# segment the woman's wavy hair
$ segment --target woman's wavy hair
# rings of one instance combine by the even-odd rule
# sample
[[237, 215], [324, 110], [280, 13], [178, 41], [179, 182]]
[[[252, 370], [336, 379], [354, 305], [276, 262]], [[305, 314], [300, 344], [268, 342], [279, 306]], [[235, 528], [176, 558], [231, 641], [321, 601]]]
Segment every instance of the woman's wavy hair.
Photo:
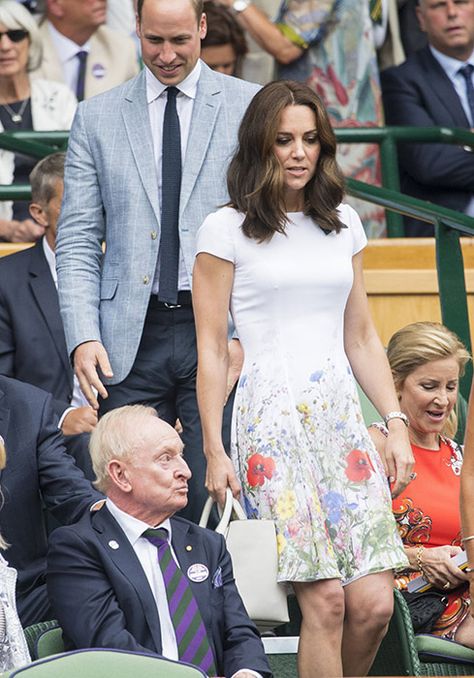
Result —
[[337, 208], [344, 197], [344, 178], [336, 160], [336, 140], [325, 108], [320, 98], [307, 86], [297, 82], [284, 80], [269, 83], [254, 96], [243, 118], [239, 129], [237, 150], [230, 164], [227, 176], [227, 182], [230, 199], [229, 205], [245, 214], [242, 228], [245, 235], [261, 242], [270, 239], [275, 232], [284, 233], [287, 220], [283, 195], [283, 171], [273, 149], [279, 129], [282, 112], [286, 107], [296, 105], [309, 107], [315, 114], [320, 146], [320, 153], [314, 175], [304, 189], [305, 201], [303, 212], [324, 230], [339, 232], [343, 225], [339, 219]]
[[[470, 354], [456, 334], [440, 323], [426, 321], [422, 321], [407, 325], [396, 332], [389, 341], [387, 348], [387, 355], [397, 392], [401, 389], [407, 377], [417, 368], [431, 362], [448, 358], [454, 358], [459, 366], [459, 377], [463, 376], [466, 365], [471, 358]], [[444, 435], [453, 438], [457, 430], [457, 416], [455, 407], [448, 418], [443, 431]]]

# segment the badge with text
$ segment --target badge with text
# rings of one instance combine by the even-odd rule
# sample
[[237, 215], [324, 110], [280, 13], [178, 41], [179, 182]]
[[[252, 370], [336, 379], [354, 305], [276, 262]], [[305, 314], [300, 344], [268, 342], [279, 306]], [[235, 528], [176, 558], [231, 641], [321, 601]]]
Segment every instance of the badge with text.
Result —
[[190, 580], [198, 583], [204, 581], [208, 578], [209, 574], [209, 570], [205, 565], [200, 563], [197, 563], [190, 566], [187, 571], [187, 575]]

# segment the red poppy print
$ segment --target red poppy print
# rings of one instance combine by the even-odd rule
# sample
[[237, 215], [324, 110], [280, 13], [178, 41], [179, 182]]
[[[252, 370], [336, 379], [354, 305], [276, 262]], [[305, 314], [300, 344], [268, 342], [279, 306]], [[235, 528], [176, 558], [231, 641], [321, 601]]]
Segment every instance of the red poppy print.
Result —
[[348, 479], [354, 482], [362, 482], [369, 479], [373, 470], [372, 465], [367, 453], [357, 449], [353, 449], [346, 457], [347, 466], [345, 472]]
[[248, 460], [247, 481], [248, 479], [249, 486], [253, 487], [258, 486], [262, 486], [266, 478], [271, 480], [275, 467], [275, 463], [272, 457], [264, 457], [257, 453], [251, 456]]

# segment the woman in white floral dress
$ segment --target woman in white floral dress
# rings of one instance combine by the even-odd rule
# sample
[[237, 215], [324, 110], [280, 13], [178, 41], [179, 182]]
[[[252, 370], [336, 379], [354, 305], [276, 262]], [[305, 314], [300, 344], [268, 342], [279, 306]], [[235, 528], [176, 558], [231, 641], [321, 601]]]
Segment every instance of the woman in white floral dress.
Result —
[[[279, 540], [279, 580], [292, 582], [303, 615], [298, 662], [300, 676], [364, 675], [368, 670], [392, 612], [392, 570], [407, 564], [391, 511], [390, 493], [386, 477], [391, 475], [395, 494], [409, 483], [412, 456], [385, 354], [371, 322], [362, 277], [362, 253], [367, 240], [356, 212], [342, 203], [343, 179], [335, 160], [335, 139], [325, 110], [317, 95], [306, 85], [285, 81], [270, 83], [255, 96], [241, 124], [238, 149], [229, 167], [228, 184], [231, 203], [206, 219], [198, 234], [193, 293], [198, 335], [198, 394], [207, 463], [207, 488], [221, 503], [228, 485], [237, 497], [241, 489], [248, 516], [274, 519]], [[232, 461], [226, 457], [220, 435], [227, 371], [227, 316], [229, 305], [245, 357], [234, 406]], [[373, 403], [388, 419], [389, 436], [384, 469], [365, 428], [358, 400], [353, 372]]]

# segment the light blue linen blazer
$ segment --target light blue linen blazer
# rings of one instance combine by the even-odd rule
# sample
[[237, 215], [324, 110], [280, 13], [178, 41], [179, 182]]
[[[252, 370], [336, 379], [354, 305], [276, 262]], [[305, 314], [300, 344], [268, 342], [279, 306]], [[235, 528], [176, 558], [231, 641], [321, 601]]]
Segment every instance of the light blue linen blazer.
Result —
[[[71, 130], [65, 173], [65, 189], [59, 225], [56, 249], [60, 304], [69, 355], [81, 343], [91, 340], [101, 341], [108, 352], [114, 375], [107, 383], [119, 383], [131, 370], [141, 338], [157, 261], [160, 237], [160, 212], [155, 161], [146, 97], [145, 72], [122, 85], [80, 104]], [[195, 254], [195, 238], [197, 230], [207, 215], [227, 201], [226, 174], [229, 161], [236, 147], [238, 127], [244, 112], [259, 86], [214, 72], [202, 63], [183, 169], [180, 203], [180, 240], [187, 272], [191, 275]], [[105, 255], [101, 246], [106, 241]]]

